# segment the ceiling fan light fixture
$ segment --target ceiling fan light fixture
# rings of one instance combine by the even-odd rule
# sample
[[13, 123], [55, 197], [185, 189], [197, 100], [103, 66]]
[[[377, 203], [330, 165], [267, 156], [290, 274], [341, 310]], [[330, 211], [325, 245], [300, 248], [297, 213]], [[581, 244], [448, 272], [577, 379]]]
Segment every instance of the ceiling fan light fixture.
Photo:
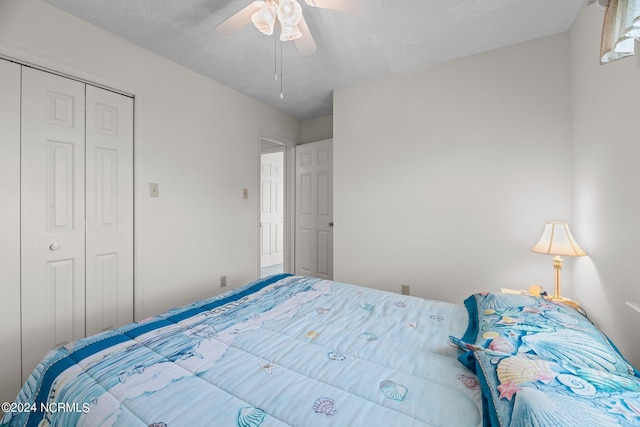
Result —
[[299, 3], [295, 0], [280, 0], [278, 3], [278, 19], [284, 24], [288, 24], [294, 21], [296, 25], [300, 20], [302, 16], [302, 9]]
[[281, 41], [288, 41], [297, 39], [303, 36], [298, 27], [298, 25], [302, 18], [302, 9], [299, 3], [295, 0], [280, 0], [278, 3], [278, 19], [282, 28], [280, 38]]
[[283, 41], [292, 41], [302, 37], [302, 33], [297, 25], [292, 25], [294, 26], [282, 26], [280, 36], [280, 40]]
[[278, 16], [278, 8], [275, 2], [267, 1], [262, 8], [252, 15], [251, 19], [257, 29], [266, 35], [272, 35], [275, 25], [275, 21]]

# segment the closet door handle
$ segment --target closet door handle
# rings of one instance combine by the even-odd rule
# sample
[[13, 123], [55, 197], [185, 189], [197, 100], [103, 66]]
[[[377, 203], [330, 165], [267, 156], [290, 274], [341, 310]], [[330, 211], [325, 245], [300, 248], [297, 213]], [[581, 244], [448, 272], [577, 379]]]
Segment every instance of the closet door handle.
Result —
[[62, 246], [59, 243], [55, 242], [53, 242], [49, 247], [50, 250], [52, 251], [56, 251]]

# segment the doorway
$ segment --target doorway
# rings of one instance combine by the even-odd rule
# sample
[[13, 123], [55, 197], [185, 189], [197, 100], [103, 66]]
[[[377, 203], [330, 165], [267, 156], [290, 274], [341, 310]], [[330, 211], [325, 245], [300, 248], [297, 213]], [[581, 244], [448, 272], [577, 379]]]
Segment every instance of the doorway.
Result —
[[261, 277], [283, 273], [284, 269], [284, 152], [282, 148], [275, 151], [261, 153], [260, 219], [260, 257]]
[[261, 135], [259, 139], [259, 249], [258, 253], [259, 261], [259, 268], [258, 277], [262, 278], [275, 274], [293, 271], [291, 256], [292, 220], [292, 203], [291, 184], [293, 180], [289, 175], [293, 169], [289, 164], [293, 155], [294, 143], [283, 138]]

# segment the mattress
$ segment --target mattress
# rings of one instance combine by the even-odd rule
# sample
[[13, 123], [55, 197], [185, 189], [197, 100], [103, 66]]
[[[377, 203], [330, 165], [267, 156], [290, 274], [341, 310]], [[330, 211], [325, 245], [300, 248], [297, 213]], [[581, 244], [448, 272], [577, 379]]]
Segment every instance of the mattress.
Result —
[[462, 336], [467, 328], [468, 314], [462, 305], [427, 300], [337, 282], [290, 275], [275, 275], [221, 295], [51, 350], [32, 373], [0, 424], [15, 426], [201, 426], [477, 426], [482, 425], [482, 399], [478, 378], [456, 360], [462, 351], [450, 345], [449, 336]]

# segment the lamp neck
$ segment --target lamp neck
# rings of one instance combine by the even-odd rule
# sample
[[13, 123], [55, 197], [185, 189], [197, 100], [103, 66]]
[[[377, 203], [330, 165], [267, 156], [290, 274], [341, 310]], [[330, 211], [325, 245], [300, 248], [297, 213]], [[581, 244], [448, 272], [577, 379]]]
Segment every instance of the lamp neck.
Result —
[[553, 258], [552, 258], [554, 269], [558, 270], [562, 269], [562, 264], [563, 260], [564, 259], [557, 255]]
[[557, 255], [552, 259], [555, 272], [555, 293], [554, 297], [561, 300], [561, 272], [563, 259]]

